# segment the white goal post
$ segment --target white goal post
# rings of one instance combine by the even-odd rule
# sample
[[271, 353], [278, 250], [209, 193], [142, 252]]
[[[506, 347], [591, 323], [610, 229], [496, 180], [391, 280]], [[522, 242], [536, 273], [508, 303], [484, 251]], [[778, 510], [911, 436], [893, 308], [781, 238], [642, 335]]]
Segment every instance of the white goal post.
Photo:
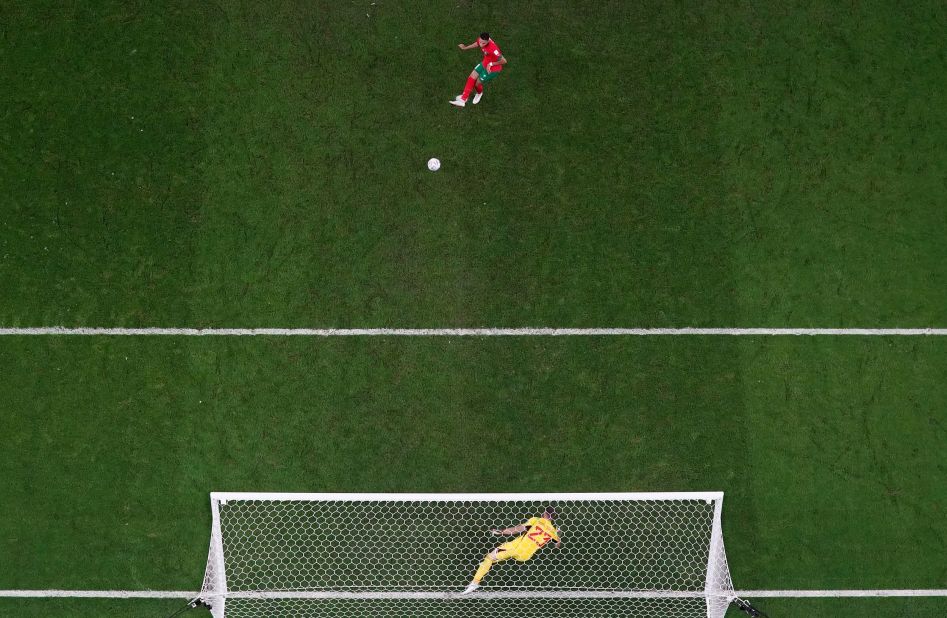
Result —
[[[595, 618], [609, 616], [722, 618], [735, 596], [725, 553], [721, 526], [722, 492], [684, 492], [676, 493], [402, 494], [335, 494], [211, 493], [212, 529], [209, 554], [200, 598], [216, 618], [235, 618], [291, 616], [331, 618], [456, 618], [491, 617]], [[519, 534], [495, 535], [490, 530], [510, 528], [542, 515], [549, 506], [554, 510], [553, 526], [558, 529], [562, 547], [547, 542], [529, 560], [512, 559], [494, 563], [475, 593], [461, 594], [488, 553], [499, 544], [516, 539]]]

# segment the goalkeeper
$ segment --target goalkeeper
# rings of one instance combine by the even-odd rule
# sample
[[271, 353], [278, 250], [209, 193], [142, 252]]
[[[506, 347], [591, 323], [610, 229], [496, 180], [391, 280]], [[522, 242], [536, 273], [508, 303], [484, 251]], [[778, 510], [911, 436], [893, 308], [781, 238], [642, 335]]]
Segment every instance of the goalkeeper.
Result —
[[533, 517], [523, 524], [503, 529], [491, 529], [490, 532], [497, 536], [518, 535], [515, 539], [506, 542], [495, 548], [485, 556], [473, 578], [462, 594], [468, 594], [478, 589], [481, 581], [494, 564], [512, 558], [520, 562], [524, 562], [532, 558], [534, 554], [551, 540], [555, 541], [556, 548], [561, 547], [560, 532], [553, 524], [556, 514], [553, 506], [547, 506], [542, 517]]

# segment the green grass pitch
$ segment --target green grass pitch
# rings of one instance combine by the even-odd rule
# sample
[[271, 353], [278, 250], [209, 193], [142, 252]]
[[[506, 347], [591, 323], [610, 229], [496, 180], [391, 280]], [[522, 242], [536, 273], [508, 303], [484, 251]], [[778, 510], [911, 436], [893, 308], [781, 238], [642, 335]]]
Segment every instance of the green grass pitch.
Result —
[[[0, 7], [0, 326], [379, 327], [654, 326], [943, 327], [947, 285], [947, 9], [943, 3], [511, 1], [113, 2], [8, 3]], [[197, 589], [209, 534], [208, 491], [610, 491], [723, 490], [725, 536], [735, 584], [742, 589], [947, 588], [947, 342], [944, 338], [360, 339], [0, 338], [0, 589]], [[931, 618], [947, 614], [947, 600], [770, 599], [759, 602], [773, 616]], [[0, 616], [164, 616], [178, 607], [175, 601], [33, 600], [0, 600]], [[456, 48], [486, 28], [510, 61], [477, 107], [448, 106], [479, 57]], [[423, 163], [433, 155], [443, 162], [435, 175]]]

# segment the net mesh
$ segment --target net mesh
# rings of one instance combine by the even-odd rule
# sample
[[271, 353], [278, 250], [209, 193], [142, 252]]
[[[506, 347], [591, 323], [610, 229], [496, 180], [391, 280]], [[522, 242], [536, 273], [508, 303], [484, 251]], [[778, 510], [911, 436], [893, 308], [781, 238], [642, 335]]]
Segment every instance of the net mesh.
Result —
[[[213, 605], [215, 616], [241, 617], [300, 616], [341, 617], [546, 616], [723, 616], [732, 590], [719, 525], [719, 500], [705, 499], [471, 499], [459, 496], [455, 499], [432, 500], [272, 499], [215, 499], [215, 528], [201, 597]], [[562, 547], [549, 542], [526, 561], [508, 560], [494, 564], [476, 593], [459, 596], [489, 550], [520, 535], [494, 536], [489, 529], [514, 527], [542, 514], [550, 504], [556, 509], [553, 525], [561, 531]]]

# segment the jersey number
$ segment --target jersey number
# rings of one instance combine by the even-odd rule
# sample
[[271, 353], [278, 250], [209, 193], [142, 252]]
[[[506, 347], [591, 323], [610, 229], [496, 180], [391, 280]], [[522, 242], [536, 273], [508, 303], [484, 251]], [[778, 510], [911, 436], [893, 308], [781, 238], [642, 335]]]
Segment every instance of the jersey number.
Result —
[[546, 532], [540, 528], [537, 528], [526, 536], [540, 547], [541, 547], [550, 541], [552, 537]]

